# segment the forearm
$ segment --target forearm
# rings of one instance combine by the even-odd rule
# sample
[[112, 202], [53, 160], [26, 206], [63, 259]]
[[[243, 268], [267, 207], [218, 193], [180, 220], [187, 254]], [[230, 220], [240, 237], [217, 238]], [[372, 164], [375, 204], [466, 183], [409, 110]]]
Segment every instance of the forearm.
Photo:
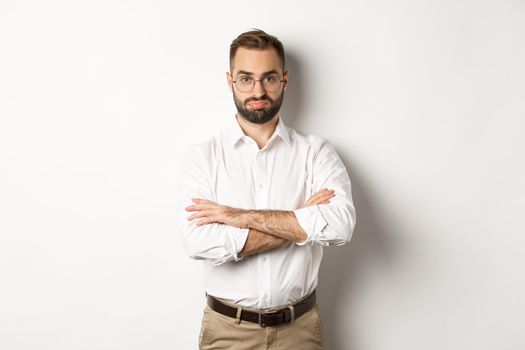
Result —
[[298, 222], [294, 212], [290, 211], [266, 210], [249, 210], [245, 212], [246, 223], [248, 228], [266, 233], [285, 240], [295, 242], [301, 242], [307, 239], [307, 234], [301, 227]]
[[289, 242], [288, 240], [269, 234], [259, 231], [250, 228], [246, 242], [243, 248], [239, 254], [239, 256], [243, 257], [263, 252], [277, 248]]
[[263, 232], [293, 242], [303, 242], [308, 238], [306, 233], [302, 228], [297, 219], [293, 211], [267, 210], [248, 210], [230, 207], [218, 204], [209, 200], [194, 198], [192, 200], [194, 204], [185, 208], [186, 210], [194, 213], [187, 218], [190, 221], [197, 219], [196, 226], [201, 226], [213, 223], [220, 223], [239, 228], [247, 228]]

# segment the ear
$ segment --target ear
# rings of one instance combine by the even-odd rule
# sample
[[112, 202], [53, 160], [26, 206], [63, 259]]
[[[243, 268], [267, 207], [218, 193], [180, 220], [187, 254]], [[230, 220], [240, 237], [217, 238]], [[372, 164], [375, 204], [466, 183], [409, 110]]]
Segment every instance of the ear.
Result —
[[226, 75], [228, 87], [231, 92], [233, 92], [232, 89], [232, 84], [233, 84], [232, 80], [233, 80], [232, 76], [230, 72], [226, 72]]
[[288, 70], [285, 70], [283, 74], [283, 85], [284, 89], [286, 89], [288, 84]]

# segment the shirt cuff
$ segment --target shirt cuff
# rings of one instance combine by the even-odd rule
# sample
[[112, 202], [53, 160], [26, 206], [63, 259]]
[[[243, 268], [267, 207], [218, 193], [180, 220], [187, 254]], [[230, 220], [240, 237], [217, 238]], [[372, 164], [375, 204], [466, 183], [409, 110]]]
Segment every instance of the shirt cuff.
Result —
[[322, 231], [327, 225], [326, 221], [321, 214], [318, 205], [314, 205], [294, 210], [293, 211], [301, 228], [305, 231], [307, 235], [307, 239], [302, 242], [295, 243], [300, 246], [308, 244], [312, 244], [319, 240]]
[[234, 261], [242, 260], [243, 257], [241, 257], [238, 255], [243, 249], [247, 239], [249, 231], [249, 228], [241, 228], [229, 227], [228, 233], [229, 245], [229, 251], [232, 256]]

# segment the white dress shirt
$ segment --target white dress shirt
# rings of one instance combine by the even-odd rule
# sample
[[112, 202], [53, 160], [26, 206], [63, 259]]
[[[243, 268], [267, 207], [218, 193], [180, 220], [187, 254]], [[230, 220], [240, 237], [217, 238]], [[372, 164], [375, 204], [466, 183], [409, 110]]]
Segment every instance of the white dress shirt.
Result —
[[[302, 136], [279, 120], [275, 132], [264, 147], [260, 150], [255, 141], [244, 134], [235, 118], [231, 127], [208, 140], [190, 147], [181, 166], [180, 193], [178, 213], [183, 242], [189, 257], [205, 261], [205, 287], [208, 294], [248, 307], [257, 308], [274, 308], [295, 302], [315, 289], [324, 246], [344, 244], [350, 240], [355, 224], [355, 209], [352, 201], [350, 181], [346, 169], [332, 146], [321, 138], [314, 136]], [[224, 205], [245, 209], [293, 210], [300, 225], [308, 236], [306, 241], [299, 243], [289, 243], [276, 249], [242, 258], [238, 255], [246, 241], [249, 230], [216, 223], [196, 227], [196, 220], [188, 221], [190, 214], [184, 208], [192, 203], [190, 198], [204, 198]], [[323, 188], [333, 189], [335, 193], [329, 204], [300, 208], [309, 197]]]

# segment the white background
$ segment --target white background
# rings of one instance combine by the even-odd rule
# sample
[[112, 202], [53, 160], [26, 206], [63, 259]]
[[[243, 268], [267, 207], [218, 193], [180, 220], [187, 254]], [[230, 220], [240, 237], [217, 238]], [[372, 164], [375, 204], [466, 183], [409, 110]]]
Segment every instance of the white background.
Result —
[[286, 44], [290, 82], [282, 115], [287, 123], [303, 134], [313, 133], [331, 140], [345, 163], [351, 176], [359, 223], [350, 245], [325, 249], [319, 291], [328, 350], [525, 349], [525, 311], [525, 164], [525, 2], [518, 0], [466, 1], [365, 0], [357, 1], [192, 1], [0, 1], [0, 348], [4, 350], [142, 349], [195, 349], [204, 302], [200, 263], [186, 257], [177, 231], [175, 210], [178, 166], [188, 144], [207, 138], [223, 128], [236, 112], [225, 81], [230, 40], [254, 26], [276, 35]]

